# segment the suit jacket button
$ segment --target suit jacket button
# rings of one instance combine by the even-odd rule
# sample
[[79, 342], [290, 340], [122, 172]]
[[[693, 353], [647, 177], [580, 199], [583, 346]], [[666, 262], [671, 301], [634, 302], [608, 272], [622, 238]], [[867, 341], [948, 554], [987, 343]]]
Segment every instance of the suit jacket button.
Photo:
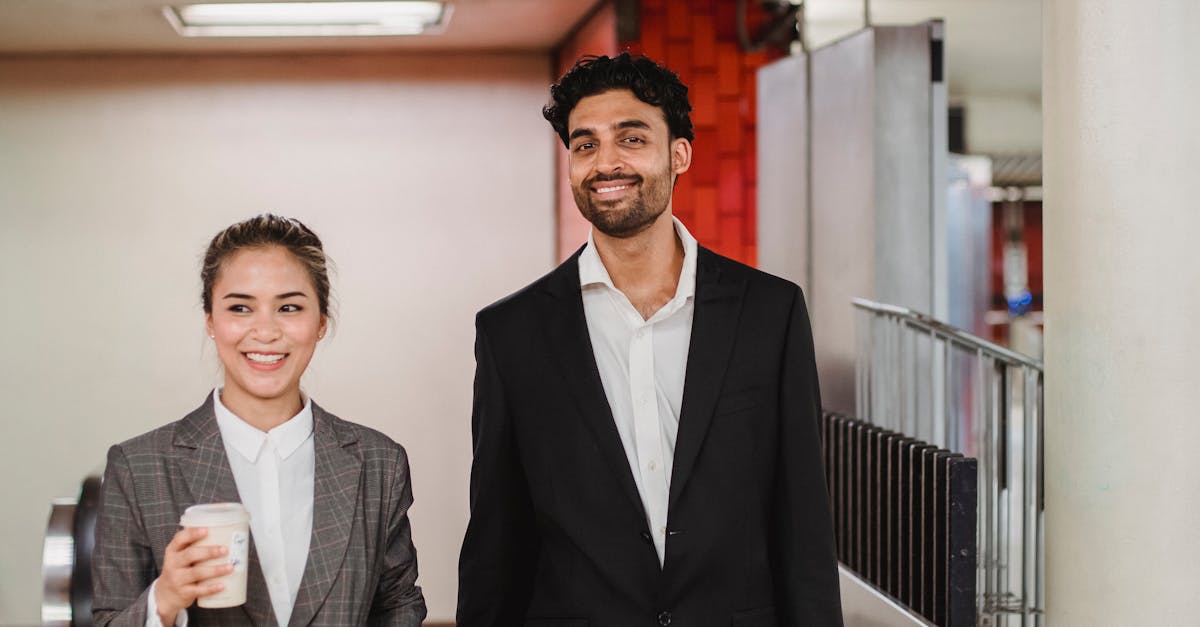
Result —
[[659, 625], [663, 627], [667, 627], [671, 624], [672, 620], [672, 616], [670, 612], [664, 611], [658, 615], [657, 619]]

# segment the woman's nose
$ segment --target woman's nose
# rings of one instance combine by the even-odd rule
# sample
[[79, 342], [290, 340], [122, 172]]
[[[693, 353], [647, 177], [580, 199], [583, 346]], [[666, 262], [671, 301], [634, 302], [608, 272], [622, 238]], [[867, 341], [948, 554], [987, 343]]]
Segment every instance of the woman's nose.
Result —
[[275, 317], [268, 313], [258, 315], [254, 318], [251, 330], [251, 337], [256, 340], [264, 342], [270, 342], [279, 338], [281, 334], [281, 329]]

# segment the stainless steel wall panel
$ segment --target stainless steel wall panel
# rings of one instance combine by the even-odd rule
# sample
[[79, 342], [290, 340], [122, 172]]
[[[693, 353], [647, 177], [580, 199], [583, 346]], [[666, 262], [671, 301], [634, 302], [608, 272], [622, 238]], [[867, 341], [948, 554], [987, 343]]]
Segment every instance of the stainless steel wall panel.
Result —
[[854, 317], [847, 315], [851, 297], [874, 292], [876, 266], [875, 153], [875, 32], [868, 29], [812, 52], [812, 162], [811, 166], [812, 230], [812, 292], [810, 304], [823, 403], [826, 408], [845, 413], [853, 413]]
[[882, 301], [924, 311], [932, 310], [932, 205], [930, 31], [929, 25], [875, 27], [874, 66], [874, 173], [876, 270], [874, 277], [874, 295]]
[[783, 59], [760, 69], [757, 76], [757, 115], [760, 131], [757, 137], [757, 162], [758, 166], [757, 211], [758, 264], [761, 269], [799, 284], [806, 293], [810, 293], [809, 266], [809, 219], [807, 192], [807, 66], [805, 56], [798, 55]]
[[[935, 273], [935, 258], [945, 263], [945, 245], [936, 234], [944, 230], [944, 163], [944, 126], [936, 122], [945, 116], [944, 85], [934, 85], [931, 56], [938, 52], [931, 42], [941, 25], [928, 23], [911, 26], [883, 26], [861, 31], [812, 52], [809, 63], [800, 55], [768, 65], [759, 71], [759, 266], [805, 286], [814, 330], [823, 404], [832, 411], [854, 412], [854, 324], [849, 303], [855, 297], [878, 299], [925, 311], [934, 309], [935, 282], [946, 278]], [[911, 400], [927, 407], [929, 397]], [[806, 112], [811, 125], [805, 133]], [[811, 92], [805, 97], [806, 77]]]

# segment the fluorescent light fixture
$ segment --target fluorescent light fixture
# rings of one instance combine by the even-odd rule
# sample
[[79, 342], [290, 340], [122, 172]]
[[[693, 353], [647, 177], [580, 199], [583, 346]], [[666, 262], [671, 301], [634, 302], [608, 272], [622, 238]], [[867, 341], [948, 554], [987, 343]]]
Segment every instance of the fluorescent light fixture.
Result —
[[163, 14], [179, 34], [188, 37], [303, 37], [326, 36], [383, 36], [433, 34], [442, 31], [450, 16], [451, 7], [442, 2], [409, 0], [395, 1], [325, 2], [277, 2], [198, 4], [163, 8]]

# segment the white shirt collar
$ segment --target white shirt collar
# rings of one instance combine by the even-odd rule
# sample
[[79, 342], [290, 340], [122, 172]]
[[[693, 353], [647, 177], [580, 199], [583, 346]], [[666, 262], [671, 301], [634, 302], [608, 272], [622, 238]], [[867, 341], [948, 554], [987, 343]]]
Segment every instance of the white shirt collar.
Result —
[[230, 446], [249, 461], [254, 464], [269, 437], [281, 459], [286, 459], [299, 448], [313, 433], [313, 416], [311, 399], [305, 396], [303, 408], [295, 416], [265, 433], [250, 425], [224, 406], [220, 399], [220, 387], [213, 391], [214, 412], [222, 438]]
[[[694, 296], [698, 245], [696, 240], [677, 217], [672, 216], [673, 224], [684, 250], [684, 258], [674, 300], [680, 301]], [[603, 284], [615, 290], [615, 286], [596, 249], [593, 228], [589, 233], [587, 245], [581, 253], [578, 261], [581, 287], [597, 284]]]

